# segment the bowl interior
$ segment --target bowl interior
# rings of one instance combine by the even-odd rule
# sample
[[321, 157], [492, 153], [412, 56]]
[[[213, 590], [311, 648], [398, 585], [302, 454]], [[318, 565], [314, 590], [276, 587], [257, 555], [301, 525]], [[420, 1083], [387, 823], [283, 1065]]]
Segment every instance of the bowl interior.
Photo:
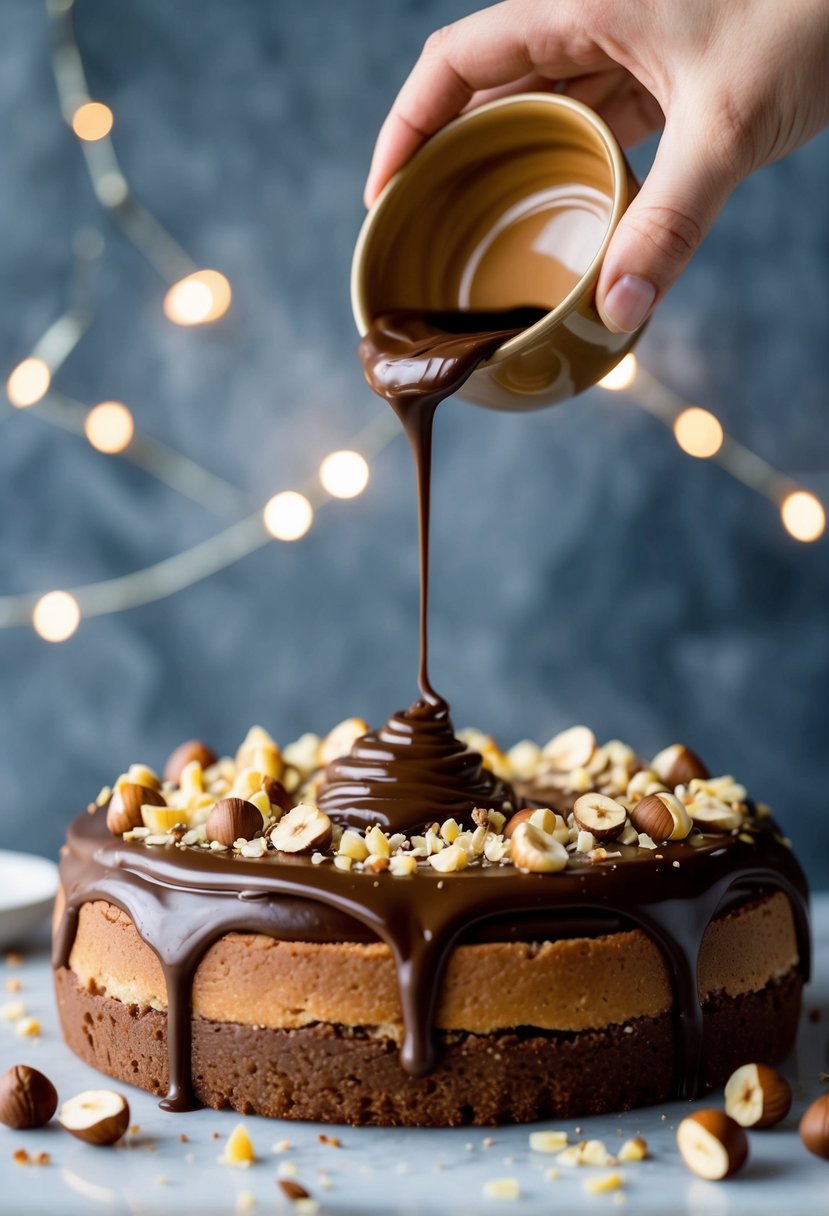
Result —
[[504, 309], [526, 305], [552, 310], [561, 303], [595, 262], [611, 225], [618, 169], [599, 127], [580, 109], [545, 96], [528, 96], [486, 106], [459, 119], [430, 140], [388, 186], [365, 225], [355, 260], [355, 311], [363, 332], [372, 317], [383, 311], [407, 307], [435, 309]]

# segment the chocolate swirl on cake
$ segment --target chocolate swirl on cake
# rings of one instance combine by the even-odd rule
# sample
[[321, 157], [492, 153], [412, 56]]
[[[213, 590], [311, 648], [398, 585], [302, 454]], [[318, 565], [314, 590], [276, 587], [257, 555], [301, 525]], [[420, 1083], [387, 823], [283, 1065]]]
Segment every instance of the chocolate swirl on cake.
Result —
[[418, 700], [408, 710], [393, 714], [381, 728], [357, 739], [350, 754], [329, 763], [317, 805], [335, 820], [359, 828], [378, 824], [387, 832], [413, 832], [450, 817], [469, 827], [475, 807], [497, 810], [509, 815], [515, 808], [512, 789], [483, 766], [481, 755], [469, 750], [455, 736], [446, 702]]

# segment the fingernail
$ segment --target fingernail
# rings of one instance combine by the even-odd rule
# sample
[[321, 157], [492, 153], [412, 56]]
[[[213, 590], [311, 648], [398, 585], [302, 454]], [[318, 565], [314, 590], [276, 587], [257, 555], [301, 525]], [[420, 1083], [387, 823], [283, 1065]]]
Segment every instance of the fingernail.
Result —
[[645, 321], [654, 303], [656, 295], [656, 287], [646, 280], [632, 274], [624, 274], [613, 284], [604, 301], [603, 313], [614, 328], [621, 332], [632, 332], [638, 329]]

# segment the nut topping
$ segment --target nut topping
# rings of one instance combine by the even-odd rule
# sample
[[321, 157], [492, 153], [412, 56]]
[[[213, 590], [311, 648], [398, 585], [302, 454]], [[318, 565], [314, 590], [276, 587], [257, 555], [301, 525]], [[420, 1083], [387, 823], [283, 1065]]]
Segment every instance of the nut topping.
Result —
[[542, 748], [542, 759], [546, 767], [558, 772], [569, 772], [587, 765], [596, 749], [596, 740], [592, 731], [586, 726], [574, 726], [557, 734]]
[[750, 1063], [738, 1068], [729, 1079], [724, 1091], [726, 1113], [743, 1127], [766, 1128], [777, 1124], [787, 1115], [792, 1103], [792, 1090], [787, 1080], [776, 1070], [766, 1065]]
[[25, 1065], [17, 1065], [9, 1069], [0, 1079], [0, 1123], [16, 1130], [25, 1130], [42, 1126], [50, 1121], [56, 1109], [58, 1100], [55, 1088], [46, 1076], [37, 1070]]
[[521, 869], [535, 873], [546, 873], [560, 871], [567, 867], [568, 854], [564, 846], [529, 822], [525, 822], [518, 825], [511, 838], [511, 857], [514, 865]]
[[742, 1127], [730, 1116], [718, 1110], [704, 1109], [684, 1118], [677, 1127], [677, 1143], [681, 1157], [690, 1171], [705, 1179], [718, 1180], [731, 1176], [742, 1167], [748, 1157], [748, 1142]]
[[230, 847], [238, 839], [251, 840], [263, 826], [263, 818], [261, 812], [251, 803], [237, 797], [227, 797], [216, 802], [209, 815], [206, 824], [207, 839]]
[[282, 817], [271, 830], [270, 837], [273, 847], [279, 851], [297, 854], [318, 851], [326, 852], [332, 841], [333, 831], [331, 821], [327, 815], [313, 805], [299, 804]]
[[264, 776], [262, 783], [262, 788], [272, 806], [276, 806], [281, 812], [285, 813], [291, 810], [293, 806], [293, 801], [282, 782], [269, 776]]
[[511, 839], [517, 828], [523, 823], [529, 822], [535, 812], [536, 808], [532, 807], [525, 807], [513, 814], [506, 822], [503, 828], [503, 835], [507, 840]]
[[660, 751], [652, 760], [651, 767], [662, 781], [672, 789], [681, 784], [686, 784], [695, 778], [707, 779], [709, 775], [708, 769], [696, 754], [686, 746], [679, 744], [674, 744]]
[[592, 834], [596, 840], [612, 840], [621, 833], [627, 820], [627, 812], [621, 804], [613, 799], [598, 793], [589, 793], [577, 798], [573, 808], [573, 814], [576, 825], [581, 829]]
[[725, 833], [739, 828], [743, 822], [743, 816], [734, 807], [730, 806], [713, 796], [693, 797], [687, 805], [688, 813], [694, 824], [702, 831], [708, 833]]
[[61, 1106], [58, 1118], [64, 1128], [79, 1139], [91, 1145], [104, 1146], [112, 1145], [123, 1136], [128, 1127], [130, 1115], [128, 1103], [121, 1093], [103, 1089], [82, 1092]]
[[141, 809], [142, 805], [166, 807], [165, 798], [156, 789], [135, 783], [123, 781], [116, 784], [107, 812], [106, 822], [108, 830], [114, 835], [120, 835], [143, 825]]
[[184, 767], [196, 760], [202, 769], [207, 769], [218, 761], [214, 752], [203, 742], [197, 739], [193, 739], [182, 743], [172, 752], [165, 764], [163, 772], [164, 780], [169, 782], [178, 785]]
[[693, 825], [685, 807], [674, 794], [666, 791], [647, 795], [630, 812], [631, 821], [639, 832], [646, 835], [656, 842], [685, 839], [690, 832]]

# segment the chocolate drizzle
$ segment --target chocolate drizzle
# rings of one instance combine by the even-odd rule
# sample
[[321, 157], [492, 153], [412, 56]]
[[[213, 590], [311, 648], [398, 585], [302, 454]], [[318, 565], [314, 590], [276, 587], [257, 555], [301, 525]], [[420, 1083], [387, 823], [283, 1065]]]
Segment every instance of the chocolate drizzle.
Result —
[[414, 1076], [429, 1072], [437, 1062], [432, 1026], [443, 973], [451, 948], [460, 941], [510, 939], [519, 917], [525, 941], [639, 928], [648, 933], [662, 950], [674, 992], [681, 1097], [695, 1097], [701, 1086], [702, 1017], [696, 987], [697, 962], [704, 932], [712, 917], [763, 889], [784, 890], [793, 905], [801, 969], [808, 978], [809, 946], [805, 880], [796, 859], [780, 841], [772, 820], [756, 823], [752, 840], [705, 838], [702, 844], [668, 843], [654, 853], [622, 846], [619, 862], [596, 865], [575, 863], [556, 875], [530, 875], [508, 867], [476, 865], [447, 877], [425, 868], [408, 880], [315, 866], [306, 858], [248, 860], [197, 849], [126, 844], [106, 832], [104, 811], [80, 816], [71, 824], [60, 870], [67, 904], [55, 939], [54, 966], [68, 966], [81, 904], [103, 898], [125, 911], [164, 967], [168, 1004], [169, 1092], [162, 1106], [181, 1111], [194, 1106], [191, 1080], [190, 1037], [192, 977], [205, 951], [227, 932], [256, 932], [284, 940], [321, 941], [382, 940], [391, 950], [396, 968], [404, 1023], [401, 1063]]
[[467, 825], [476, 806], [509, 813], [516, 808], [513, 791], [484, 768], [480, 756], [467, 750], [455, 737], [447, 703], [432, 687], [428, 671], [428, 603], [432, 433], [436, 407], [463, 384], [469, 375], [504, 342], [545, 315], [543, 309], [525, 308], [499, 313], [463, 312], [425, 313], [402, 310], [377, 317], [360, 345], [359, 352], [369, 385], [390, 404], [402, 422], [413, 453], [416, 474], [419, 528], [420, 600], [420, 656], [418, 681], [421, 697], [407, 710], [396, 713], [377, 731], [357, 740], [350, 755], [328, 765], [318, 805], [338, 821], [364, 827], [377, 823], [391, 831], [416, 831], [440, 817], [451, 815]]

